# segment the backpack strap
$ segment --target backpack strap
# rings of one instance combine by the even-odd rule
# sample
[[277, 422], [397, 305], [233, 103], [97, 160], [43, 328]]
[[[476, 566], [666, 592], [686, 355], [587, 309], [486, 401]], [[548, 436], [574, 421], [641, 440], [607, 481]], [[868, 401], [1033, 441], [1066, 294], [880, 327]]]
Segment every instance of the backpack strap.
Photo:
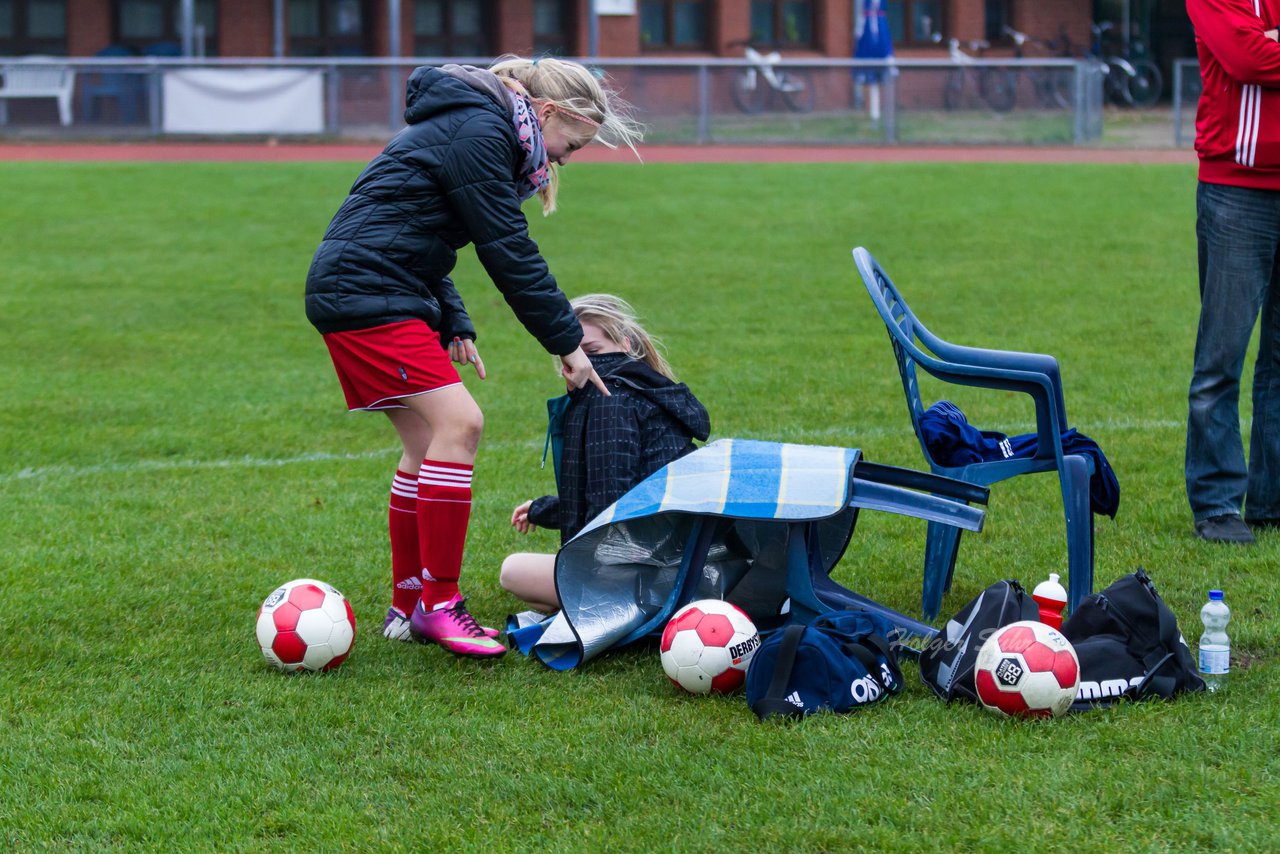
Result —
[[[862, 663], [870, 676], [888, 693], [899, 693], [903, 687], [902, 675], [890, 646], [883, 636], [876, 634], [865, 636], [862, 642], [850, 641], [843, 644], [844, 650]], [[882, 676], [882, 660], [874, 653], [873, 649], [881, 655], [894, 675], [894, 684], [886, 684]]]
[[1179, 633], [1171, 611], [1159, 595], [1148, 575], [1140, 568], [1135, 575], [1145, 591], [1151, 596], [1157, 612], [1157, 645], [1141, 659], [1146, 670], [1145, 678], [1134, 690], [1135, 696], [1141, 697], [1150, 691], [1165, 699], [1172, 699], [1176, 693], [1178, 681], [1175, 676], [1160, 674], [1166, 665], [1177, 664], [1176, 648], [1179, 642]]
[[1175, 677], [1158, 675], [1160, 670], [1168, 663], [1175, 661], [1175, 656], [1174, 652], [1168, 652], [1153, 665], [1144, 664], [1148, 669], [1142, 681], [1132, 689], [1135, 698], [1142, 698], [1149, 693], [1153, 693], [1164, 699], [1173, 699], [1177, 683]]
[[786, 690], [791, 678], [800, 642], [807, 627], [803, 624], [794, 623], [787, 626], [784, 630], [775, 661], [773, 675], [766, 693], [751, 708], [762, 721], [774, 716], [798, 718], [803, 716], [803, 710], [785, 700]]

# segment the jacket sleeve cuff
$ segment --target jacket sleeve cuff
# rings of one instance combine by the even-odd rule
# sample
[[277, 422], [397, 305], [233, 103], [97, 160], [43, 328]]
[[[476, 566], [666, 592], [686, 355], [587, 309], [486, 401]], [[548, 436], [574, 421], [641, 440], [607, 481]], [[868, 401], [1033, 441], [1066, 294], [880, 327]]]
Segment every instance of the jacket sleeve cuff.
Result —
[[552, 356], [562, 357], [573, 353], [581, 344], [583, 336], [580, 324], [575, 321], [573, 327], [558, 335], [539, 341]]
[[528, 514], [528, 521], [540, 527], [555, 530], [560, 529], [559, 514], [559, 500], [557, 496], [547, 495], [534, 500], [531, 505]]

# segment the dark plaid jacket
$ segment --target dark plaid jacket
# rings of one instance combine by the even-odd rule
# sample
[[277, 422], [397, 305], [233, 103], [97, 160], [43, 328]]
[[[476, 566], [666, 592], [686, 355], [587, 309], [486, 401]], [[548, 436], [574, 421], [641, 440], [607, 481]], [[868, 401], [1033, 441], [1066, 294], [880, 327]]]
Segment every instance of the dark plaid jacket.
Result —
[[684, 383], [674, 383], [642, 363], [621, 354], [602, 354], [589, 357], [613, 396], [605, 397], [591, 384], [572, 392], [563, 422], [564, 442], [558, 469], [559, 496], [545, 496], [534, 501], [529, 511], [529, 520], [539, 526], [560, 530], [562, 544], [578, 533], [588, 522], [654, 471], [695, 448], [692, 439], [707, 440], [710, 431], [709, 414]]

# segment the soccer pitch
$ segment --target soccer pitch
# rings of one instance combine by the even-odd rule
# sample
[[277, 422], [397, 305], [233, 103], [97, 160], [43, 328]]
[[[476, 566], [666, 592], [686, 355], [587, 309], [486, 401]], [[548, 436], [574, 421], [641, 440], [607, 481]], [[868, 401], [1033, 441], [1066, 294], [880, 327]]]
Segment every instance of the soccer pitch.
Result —
[[[1102, 444], [1122, 485], [1118, 519], [1098, 519], [1096, 589], [1145, 566], [1195, 647], [1206, 589], [1222, 586], [1232, 609], [1233, 670], [1227, 692], [1024, 724], [934, 699], [906, 661], [907, 692], [850, 716], [821, 715], [794, 725], [760, 725], [742, 699], [678, 696], [648, 645], [606, 655], [577, 672], [557, 675], [514, 653], [494, 664], [455, 659], [439, 649], [385, 642], [378, 630], [390, 597], [385, 505], [398, 445], [384, 417], [346, 413], [323, 343], [303, 317], [302, 284], [316, 242], [362, 164], [1, 164], [0, 248], [0, 543], [0, 842], [15, 850], [879, 850], [1262, 850], [1273, 846], [1280, 791], [1279, 534], [1264, 534], [1250, 550], [1196, 541], [1181, 480], [1186, 398], [1197, 311], [1193, 166], [989, 165], [570, 165], [557, 215], [531, 224], [553, 271], [569, 295], [608, 290], [630, 299], [711, 414], [713, 435], [859, 447], [869, 460], [921, 468], [890, 347], [848, 254], [868, 246], [933, 330], [958, 343], [1052, 353], [1061, 361], [1070, 423]], [[554, 549], [554, 532], [521, 537], [507, 523], [516, 503], [552, 490], [551, 469], [540, 469], [547, 399], [562, 390], [550, 359], [522, 329], [467, 249], [454, 276], [475, 320], [489, 380], [465, 379], [486, 414], [463, 583], [473, 613], [492, 626], [518, 604], [497, 586], [498, 565], [509, 551]], [[995, 485], [984, 533], [964, 535], [945, 617], [1000, 577], [1032, 585], [1066, 566], [1058, 482], [1042, 475]], [[266, 667], [252, 636], [256, 607], [278, 584], [301, 575], [328, 580], [350, 597], [359, 625], [351, 659], [331, 675], [285, 677]], [[918, 615], [925, 524], [866, 512], [835, 575], [850, 588]], [[978, 427], [1016, 433], [1034, 430], [1027, 398], [925, 384], [926, 400], [949, 396]]]

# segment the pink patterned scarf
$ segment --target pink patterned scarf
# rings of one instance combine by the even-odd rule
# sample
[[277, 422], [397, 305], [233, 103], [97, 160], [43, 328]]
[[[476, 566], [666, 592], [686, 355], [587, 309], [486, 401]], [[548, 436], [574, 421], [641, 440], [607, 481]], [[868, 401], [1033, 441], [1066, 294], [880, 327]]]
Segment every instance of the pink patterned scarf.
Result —
[[508, 90], [507, 95], [512, 108], [512, 123], [525, 156], [519, 175], [518, 192], [523, 202], [551, 183], [550, 165], [541, 128], [531, 102], [527, 97]]

